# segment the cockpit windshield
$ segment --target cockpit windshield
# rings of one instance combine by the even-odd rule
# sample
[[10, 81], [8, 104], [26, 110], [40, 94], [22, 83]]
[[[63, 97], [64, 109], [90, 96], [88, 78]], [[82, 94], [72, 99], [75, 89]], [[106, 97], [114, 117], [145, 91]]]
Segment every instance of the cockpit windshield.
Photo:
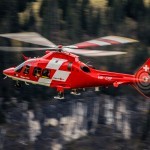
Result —
[[25, 66], [25, 63], [28, 63], [26, 65], [31, 66], [30, 65], [29, 63], [33, 62], [34, 60], [35, 59], [30, 59], [28, 60], [27, 60], [19, 65], [15, 68], [15, 72], [19, 72], [17, 73], [21, 72], [22, 68]]
[[22, 69], [25, 63], [24, 61], [23, 63], [22, 63], [15, 68], [15, 72], [19, 72], [17, 73], [21, 72]]

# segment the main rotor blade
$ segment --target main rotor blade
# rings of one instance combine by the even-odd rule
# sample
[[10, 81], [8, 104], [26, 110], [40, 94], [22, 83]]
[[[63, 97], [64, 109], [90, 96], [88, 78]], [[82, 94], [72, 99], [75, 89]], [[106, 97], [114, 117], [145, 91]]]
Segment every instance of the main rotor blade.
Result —
[[126, 54], [126, 52], [116, 51], [111, 51], [97, 50], [91, 50], [77, 49], [64, 48], [64, 51], [70, 52], [76, 54], [86, 56], [92, 57], [103, 56], [108, 56], [119, 55]]
[[103, 37], [87, 41], [86, 41], [72, 45], [68, 46], [65, 47], [77, 49], [84, 48], [92, 47], [103, 46], [111, 45], [122, 44], [128, 43], [139, 42], [136, 40], [124, 37], [116, 36], [105, 36], [107, 37]]
[[34, 32], [26, 32], [22, 33], [16, 33], [0, 34], [1, 38], [2, 37], [8, 38], [16, 40], [30, 43], [40, 45], [50, 47], [52, 47], [57, 46], [55, 44], [50, 41], [39, 34]]
[[38, 51], [44, 50], [42, 51], [49, 50], [56, 50], [53, 48], [36, 48], [32, 47], [34, 48], [30, 47], [10, 47], [0, 46], [0, 51], [4, 51], [8, 52], [6, 51], [11, 52], [17, 52], [30, 51], [37, 51], [40, 50]]

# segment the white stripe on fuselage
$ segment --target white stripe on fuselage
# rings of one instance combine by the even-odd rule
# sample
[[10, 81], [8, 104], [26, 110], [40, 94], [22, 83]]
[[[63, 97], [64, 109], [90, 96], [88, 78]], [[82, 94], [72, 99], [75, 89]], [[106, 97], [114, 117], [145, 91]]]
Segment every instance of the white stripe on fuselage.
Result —
[[49, 86], [51, 84], [52, 80], [48, 78], [39, 78], [38, 83], [42, 85], [46, 85]]
[[57, 70], [54, 74], [52, 78], [52, 80], [61, 81], [65, 82], [69, 76], [71, 72], [61, 70]]
[[38, 84], [46, 86], [50, 86], [50, 84], [40, 82], [27, 79], [25, 79], [17, 77], [10, 76], [6, 75], [9, 77], [13, 79], [14, 80], [19, 80], [25, 82], [31, 83], [34, 84]]
[[47, 68], [49, 69], [53, 69], [58, 70], [61, 66], [63, 63], [67, 61], [66, 59], [54, 58], [51, 60], [50, 60], [46, 67]]

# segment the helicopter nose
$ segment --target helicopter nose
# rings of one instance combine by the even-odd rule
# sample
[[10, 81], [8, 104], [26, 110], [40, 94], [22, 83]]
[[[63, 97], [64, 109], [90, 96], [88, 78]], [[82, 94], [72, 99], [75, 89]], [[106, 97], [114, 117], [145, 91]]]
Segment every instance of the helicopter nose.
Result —
[[14, 68], [7, 68], [9, 69], [5, 69], [3, 72], [4, 75], [9, 76], [13, 76], [15, 71], [14, 72]]

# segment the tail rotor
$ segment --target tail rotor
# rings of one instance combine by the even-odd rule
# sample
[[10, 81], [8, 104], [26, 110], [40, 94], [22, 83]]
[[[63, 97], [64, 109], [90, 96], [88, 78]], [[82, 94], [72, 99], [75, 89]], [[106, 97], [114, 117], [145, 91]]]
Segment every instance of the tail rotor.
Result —
[[137, 90], [143, 95], [149, 98], [150, 98], [150, 59], [148, 59], [144, 65], [135, 73], [135, 82], [133, 86], [137, 89], [135, 90]]

